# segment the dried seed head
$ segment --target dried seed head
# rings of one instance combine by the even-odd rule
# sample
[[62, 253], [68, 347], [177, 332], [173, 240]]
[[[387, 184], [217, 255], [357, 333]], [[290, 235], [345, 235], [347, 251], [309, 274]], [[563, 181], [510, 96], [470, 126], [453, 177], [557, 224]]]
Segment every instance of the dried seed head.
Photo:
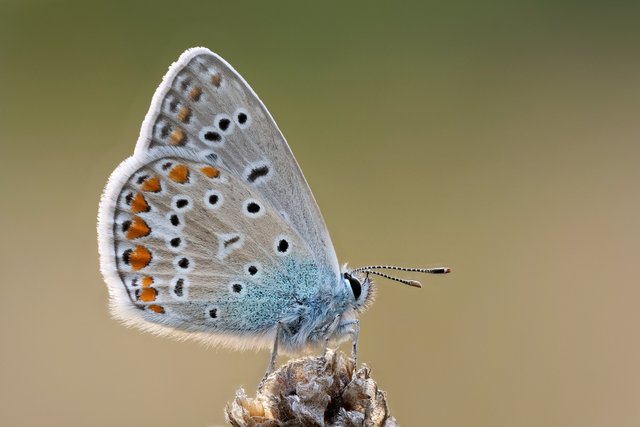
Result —
[[285, 425], [324, 426], [376, 426], [393, 427], [397, 425], [394, 417], [390, 416], [385, 394], [370, 376], [370, 369], [365, 366], [354, 372], [354, 362], [342, 354], [329, 350], [325, 356], [309, 357], [290, 361], [269, 376], [255, 398], [248, 397], [243, 389], [238, 390], [234, 401], [227, 405], [225, 412], [227, 420], [231, 425], [238, 427], [265, 427]]

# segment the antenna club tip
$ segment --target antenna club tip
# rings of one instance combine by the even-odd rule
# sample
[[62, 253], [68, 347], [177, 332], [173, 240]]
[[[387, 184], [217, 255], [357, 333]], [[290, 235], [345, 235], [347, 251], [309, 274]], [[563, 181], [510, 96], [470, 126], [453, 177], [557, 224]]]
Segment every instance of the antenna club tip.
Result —
[[413, 280], [409, 280], [408, 279], [407, 284], [413, 287], [420, 288], [422, 288], [421, 282]]
[[444, 273], [447, 274], [451, 272], [452, 271], [451, 268], [445, 267], [444, 269]]

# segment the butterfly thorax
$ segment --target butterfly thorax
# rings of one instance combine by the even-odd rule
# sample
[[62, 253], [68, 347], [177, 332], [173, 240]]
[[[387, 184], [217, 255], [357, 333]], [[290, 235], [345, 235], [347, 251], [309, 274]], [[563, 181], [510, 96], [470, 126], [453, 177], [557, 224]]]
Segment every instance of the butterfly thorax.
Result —
[[293, 290], [290, 302], [282, 312], [281, 316], [277, 321], [281, 322], [283, 332], [282, 343], [285, 349], [291, 351], [323, 344], [328, 337], [338, 340], [342, 338], [338, 325], [355, 317], [352, 292], [339, 275], [327, 269], [323, 269], [315, 263], [302, 260], [291, 259], [283, 265], [274, 281], [274, 286]]

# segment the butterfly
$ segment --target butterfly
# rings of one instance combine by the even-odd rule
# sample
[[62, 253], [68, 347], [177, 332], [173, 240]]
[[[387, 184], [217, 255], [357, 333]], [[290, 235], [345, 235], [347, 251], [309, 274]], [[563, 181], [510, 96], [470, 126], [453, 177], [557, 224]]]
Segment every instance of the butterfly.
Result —
[[278, 348], [291, 352], [353, 338], [353, 358], [357, 357], [358, 314], [372, 302], [373, 293], [372, 274], [417, 287], [420, 282], [393, 277], [379, 270], [398, 270], [421, 273], [448, 273], [449, 268], [406, 268], [390, 266], [370, 266], [349, 270], [340, 267], [324, 220], [299, 166], [273, 118], [250, 86], [226, 61], [206, 48], [193, 48], [185, 51], [169, 70], [156, 91], [142, 127], [133, 155], [121, 163], [111, 175], [101, 198], [98, 219], [98, 238], [101, 270], [109, 292], [111, 313], [125, 324], [161, 335], [199, 340], [211, 345], [244, 348], [273, 347], [268, 373], [273, 369]]

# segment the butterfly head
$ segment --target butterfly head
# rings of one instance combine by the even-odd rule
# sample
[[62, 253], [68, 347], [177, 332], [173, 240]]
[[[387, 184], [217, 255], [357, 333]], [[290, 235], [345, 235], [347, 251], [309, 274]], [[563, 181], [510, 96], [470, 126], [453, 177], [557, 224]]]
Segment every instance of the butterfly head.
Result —
[[353, 297], [352, 304], [354, 309], [359, 312], [364, 310], [373, 302], [374, 296], [374, 292], [373, 283], [368, 274], [364, 275], [352, 272], [343, 272], [343, 279], [347, 288], [351, 290], [351, 296]]
[[426, 268], [417, 268], [382, 265], [366, 266], [343, 272], [343, 279], [347, 287], [350, 288], [353, 298], [353, 308], [358, 312], [365, 310], [373, 301], [374, 293], [374, 288], [370, 275], [375, 275], [381, 277], [413, 287], [421, 288], [422, 284], [417, 280], [405, 279], [392, 276], [377, 270], [392, 270], [417, 273], [436, 274], [446, 274], [451, 271], [448, 267]]

